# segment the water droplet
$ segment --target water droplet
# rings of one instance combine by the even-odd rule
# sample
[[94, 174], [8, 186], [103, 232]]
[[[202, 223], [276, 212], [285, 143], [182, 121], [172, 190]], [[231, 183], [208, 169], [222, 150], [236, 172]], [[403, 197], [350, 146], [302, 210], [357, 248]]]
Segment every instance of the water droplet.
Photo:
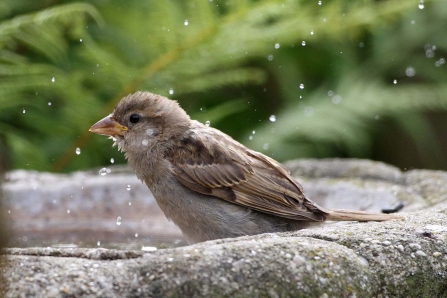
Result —
[[128, 205], [131, 206], [133, 204], [129, 201]]
[[332, 98], [332, 102], [335, 104], [340, 104], [342, 101], [342, 97], [339, 95], [334, 95]]
[[70, 214], [71, 211], [69, 210], [71, 209], [67, 209], [66, 213], [67, 211], [67, 214]]
[[174, 89], [172, 88], [169, 89], [169, 93], [170, 95], [174, 94]]
[[359, 45], [360, 48], [363, 48], [364, 47], [364, 43], [362, 42], [360, 42]]
[[146, 134], [149, 136], [152, 136], [154, 132], [152, 128], [151, 130], [150, 128], [146, 130]]
[[446, 59], [444, 58], [440, 58], [439, 60], [435, 62], [435, 66], [438, 67], [439, 67], [444, 64], [446, 63]]
[[48, 102], [48, 106], [51, 106], [53, 104], [50, 102]]
[[272, 61], [274, 57], [272, 56], [274, 55], [269, 55], [268, 58], [269, 61]]
[[268, 150], [269, 146], [269, 143], [265, 143], [263, 146], [264, 151], [265, 150]]
[[380, 118], [380, 116], [379, 115], [375, 115], [374, 119], [375, 117], [375, 120], [379, 120]]
[[101, 244], [101, 242], [99, 241], [97, 241], [97, 246], [100, 246]]
[[107, 168], [102, 168], [99, 170], [99, 174], [103, 176], [111, 172], [111, 170]]
[[413, 20], [410, 22], [413, 26], [415, 23], [415, 21]]
[[205, 123], [206, 126], [210, 126], [210, 121], [208, 119]]
[[207, 110], [206, 107], [204, 107], [200, 108], [201, 113], [202, 112], [205, 112]]
[[253, 136], [256, 132], [254, 129], [252, 132]]
[[249, 136], [249, 140], [253, 140], [253, 136]]
[[306, 46], [306, 41], [302, 41], [301, 44], [302, 46]]
[[24, 110], [23, 108], [23, 114], [27, 113], [26, 112], [25, 108]]
[[77, 155], [80, 155], [81, 154], [81, 150], [78, 146], [78, 149], [77, 147], [75, 151]]
[[56, 79], [54, 78], [56, 77], [52, 77], [51, 81], [54, 83]]
[[147, 146], [148, 144], [148, 140], [143, 140], [142, 143], [143, 146]]
[[300, 84], [299, 87], [300, 89], [304, 89], [304, 84]]
[[312, 29], [310, 32], [310, 35], [314, 35], [314, 31]]
[[422, 0], [420, 0], [418, 4], [418, 8], [420, 9], [424, 9], [425, 5], [424, 7], [424, 1]]
[[111, 161], [109, 162], [113, 164], [114, 162], [114, 158], [112, 158], [109, 160]]
[[129, 185], [128, 184], [126, 188], [129, 192], [131, 190], [131, 186]]
[[8, 214], [12, 213], [11, 212], [11, 210], [8, 210]]
[[393, 84], [397, 84], [397, 80], [395, 80], [397, 79], [393, 80]]
[[122, 223], [122, 219], [121, 216], [118, 216], [116, 220], [116, 223], [119, 227]]
[[189, 21], [187, 20], [185, 20], [184, 23], [185, 26], [188, 26], [189, 25]]
[[275, 43], [275, 49], [279, 49], [280, 48], [280, 44], [279, 43]]
[[[428, 47], [425, 48], [425, 54], [427, 58], [433, 58], [435, 55], [436, 46], [431, 47], [429, 44]], [[433, 48], [434, 47], [434, 50]]]
[[138, 237], [138, 233], [135, 233], [135, 237], [137, 238]]
[[276, 120], [276, 116], [275, 115], [271, 115], [269, 118], [269, 119], [271, 122], [275, 122]]
[[322, 1], [318, 1], [318, 5], [322, 6], [320, 5], [322, 5]]
[[408, 77], [413, 77], [415, 74], [415, 69], [412, 67], [407, 67], [405, 72]]
[[334, 92], [331, 90], [328, 91], [328, 96], [331, 97], [334, 95]]

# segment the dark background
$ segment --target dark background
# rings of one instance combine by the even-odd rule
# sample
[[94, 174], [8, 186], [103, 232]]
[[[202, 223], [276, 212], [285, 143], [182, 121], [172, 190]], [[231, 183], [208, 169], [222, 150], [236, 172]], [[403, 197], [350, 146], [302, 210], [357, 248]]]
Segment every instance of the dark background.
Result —
[[315, 158], [336, 157], [365, 158], [387, 162], [405, 170], [414, 168], [447, 169], [447, 160], [444, 153], [447, 146], [446, 134], [447, 80], [446, 55], [447, 2], [383, 1], [255, 1], [243, 0], [174, 1], [136, 0], [54, 1], [2, 0], [0, 7], [0, 132], [1, 154], [9, 169], [19, 168], [63, 172], [110, 165], [112, 157], [115, 164], [125, 162], [123, 157], [106, 138], [88, 133], [88, 127], [112, 111], [121, 97], [137, 90], [146, 90], [178, 100], [191, 116], [223, 131], [250, 147], [282, 161], [295, 158]]

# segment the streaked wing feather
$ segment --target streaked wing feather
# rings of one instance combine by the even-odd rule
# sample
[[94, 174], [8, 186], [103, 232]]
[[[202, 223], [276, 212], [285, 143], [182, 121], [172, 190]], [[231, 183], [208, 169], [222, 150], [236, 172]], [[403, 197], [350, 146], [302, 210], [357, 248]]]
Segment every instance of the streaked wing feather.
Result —
[[[175, 175], [179, 182], [194, 191], [210, 195], [262, 212], [296, 220], [310, 220], [321, 221], [325, 219], [325, 214], [324, 210], [306, 198], [300, 184], [293, 179], [286, 168], [274, 160], [262, 154], [248, 149], [231, 139], [231, 144], [226, 137], [225, 145], [218, 144], [219, 140], [225, 137], [222, 133], [213, 130], [213, 137], [205, 136], [196, 133], [190, 136], [193, 140], [184, 139], [178, 144], [184, 144], [171, 152], [170, 160], [173, 166]], [[207, 127], [207, 132], [211, 129]], [[214, 142], [210, 146], [209, 142]]]

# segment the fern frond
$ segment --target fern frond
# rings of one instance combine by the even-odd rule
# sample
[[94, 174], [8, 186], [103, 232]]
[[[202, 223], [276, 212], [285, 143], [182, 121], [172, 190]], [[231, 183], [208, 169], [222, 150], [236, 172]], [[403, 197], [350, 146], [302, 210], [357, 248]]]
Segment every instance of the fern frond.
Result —
[[256, 129], [256, 135], [251, 143], [258, 150], [265, 151], [264, 146], [268, 143], [269, 150], [276, 151], [278, 158], [285, 159], [300, 156], [300, 153], [283, 150], [274, 150], [282, 147], [287, 143], [314, 143], [329, 144], [333, 146], [340, 146], [353, 155], [362, 156], [369, 144], [368, 138], [376, 120], [382, 117], [387, 117], [411, 111], [425, 111], [433, 109], [440, 109], [445, 110], [447, 106], [447, 88], [439, 86], [386, 86], [382, 83], [361, 81], [351, 78], [344, 80], [337, 89], [336, 99], [330, 97], [324, 92], [317, 92], [303, 105], [291, 106], [276, 117], [276, 122], [262, 125], [260, 129]]

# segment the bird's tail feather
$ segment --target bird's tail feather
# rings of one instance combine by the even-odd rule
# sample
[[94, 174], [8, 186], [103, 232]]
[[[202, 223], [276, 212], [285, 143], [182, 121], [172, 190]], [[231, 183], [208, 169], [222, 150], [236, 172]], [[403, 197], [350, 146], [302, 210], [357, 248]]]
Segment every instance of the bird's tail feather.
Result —
[[392, 214], [374, 213], [362, 211], [352, 210], [335, 209], [325, 210], [328, 214], [325, 220], [334, 221], [385, 221], [395, 219], [405, 219], [404, 215], [398, 214]]

